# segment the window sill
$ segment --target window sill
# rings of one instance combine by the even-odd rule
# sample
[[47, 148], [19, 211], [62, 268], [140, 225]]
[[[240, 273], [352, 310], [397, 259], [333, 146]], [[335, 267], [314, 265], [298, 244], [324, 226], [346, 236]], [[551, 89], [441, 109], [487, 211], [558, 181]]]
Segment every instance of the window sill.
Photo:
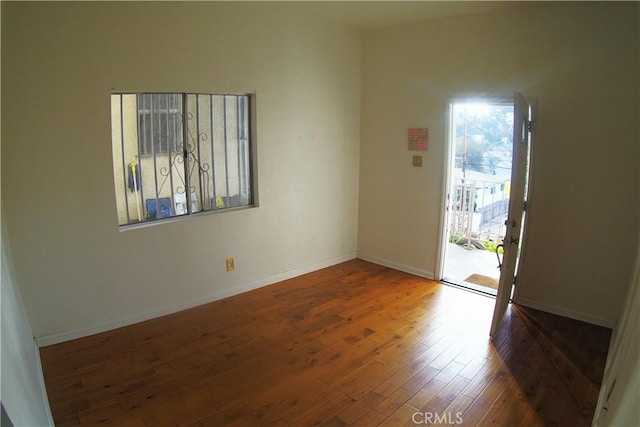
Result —
[[189, 214], [179, 215], [167, 218], [153, 219], [129, 224], [119, 225], [119, 231], [122, 232], [139, 229], [186, 220], [197, 218], [213, 214], [221, 214], [229, 212], [234, 212], [253, 209], [258, 207], [258, 205], [252, 204], [251, 205], [228, 208], [212, 210], [201, 211]]

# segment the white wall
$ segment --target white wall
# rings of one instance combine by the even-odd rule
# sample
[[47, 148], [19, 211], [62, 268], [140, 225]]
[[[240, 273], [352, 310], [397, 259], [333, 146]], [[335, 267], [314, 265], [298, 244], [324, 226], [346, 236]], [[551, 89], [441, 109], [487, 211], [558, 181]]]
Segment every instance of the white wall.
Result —
[[[442, 194], [445, 113], [448, 97], [475, 95], [511, 95], [515, 90], [537, 99], [538, 108], [533, 157], [534, 184], [529, 207], [529, 231], [526, 257], [519, 280], [521, 302], [591, 322], [613, 326], [619, 316], [632, 271], [638, 226], [638, 40], [637, 3], [573, 3], [527, 5], [500, 13], [450, 18], [369, 31], [363, 35], [361, 153], [358, 255], [385, 261], [431, 276], [436, 268]], [[422, 169], [411, 167], [411, 153], [406, 148], [407, 127], [428, 127], [430, 141]]]
[[[46, 343], [126, 323], [223, 296], [356, 256], [360, 79], [360, 37], [357, 32], [309, 18], [303, 5], [199, 2], [13, 3], [6, 4], [3, 27], [2, 156], [3, 191], [17, 274], [34, 334]], [[204, 215], [181, 221], [124, 232], [118, 230], [111, 159], [110, 92], [115, 91], [182, 91], [208, 93], [257, 93], [259, 208]], [[225, 272], [226, 257], [235, 257], [236, 272]]]
[[41, 371], [39, 354], [34, 341], [29, 321], [26, 315], [22, 301], [18, 284], [15, 277], [5, 224], [3, 217], [1, 237], [2, 241], [1, 300], [1, 359], [2, 363], [1, 378], [1, 393], [2, 403], [14, 426], [42, 426], [53, 425], [48, 403], [44, 389], [44, 384]]

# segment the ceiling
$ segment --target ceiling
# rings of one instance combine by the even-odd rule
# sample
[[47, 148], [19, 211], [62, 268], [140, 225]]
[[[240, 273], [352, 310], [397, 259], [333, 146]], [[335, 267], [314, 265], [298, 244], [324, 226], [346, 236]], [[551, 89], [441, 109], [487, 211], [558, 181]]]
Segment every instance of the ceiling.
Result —
[[[199, 1], [241, 2], [245, 4], [256, 3], [268, 4], [269, 3], [299, 7], [307, 13], [311, 12], [315, 16], [322, 17], [358, 30], [368, 30], [400, 24], [417, 22], [440, 18], [463, 15], [469, 15], [502, 11], [546, 2], [523, 0], [471, 1], [465, 0], [434, 1], [430, 0], [287, 0], [201, 0]], [[19, 2], [23, 0], [0, 0], [2, 10], [7, 3], [13, 1]], [[83, 0], [99, 2], [103, 0]], [[43, 0], [54, 2], [60, 0]], [[137, 0], [120, 0], [127, 2]], [[187, 2], [191, 0], [179, 0]]]
[[406, 23], [416, 22], [445, 17], [493, 12], [506, 10], [524, 6], [530, 6], [533, 2], [519, 1], [386, 1], [368, 1], [323, 1], [295, 2], [303, 4], [306, 9], [312, 8], [313, 12], [332, 20], [360, 30], [366, 30]]

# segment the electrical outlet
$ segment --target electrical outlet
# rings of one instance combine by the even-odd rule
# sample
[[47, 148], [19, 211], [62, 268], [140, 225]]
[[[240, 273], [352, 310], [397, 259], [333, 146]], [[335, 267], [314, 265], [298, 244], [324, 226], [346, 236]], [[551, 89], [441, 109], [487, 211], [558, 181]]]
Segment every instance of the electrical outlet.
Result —
[[234, 258], [229, 258], [227, 259], [226, 260], [226, 268], [227, 272], [229, 272], [234, 271], [235, 267], [234, 262]]

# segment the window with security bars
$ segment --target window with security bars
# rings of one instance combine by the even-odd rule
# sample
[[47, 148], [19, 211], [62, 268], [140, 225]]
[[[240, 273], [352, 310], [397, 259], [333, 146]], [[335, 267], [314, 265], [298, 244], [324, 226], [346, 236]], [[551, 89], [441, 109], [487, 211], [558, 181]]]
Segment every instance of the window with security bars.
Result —
[[119, 225], [124, 226], [203, 212], [250, 206], [254, 204], [253, 183], [254, 175], [252, 103], [249, 95], [166, 93], [120, 93], [111, 95], [113, 169]]

